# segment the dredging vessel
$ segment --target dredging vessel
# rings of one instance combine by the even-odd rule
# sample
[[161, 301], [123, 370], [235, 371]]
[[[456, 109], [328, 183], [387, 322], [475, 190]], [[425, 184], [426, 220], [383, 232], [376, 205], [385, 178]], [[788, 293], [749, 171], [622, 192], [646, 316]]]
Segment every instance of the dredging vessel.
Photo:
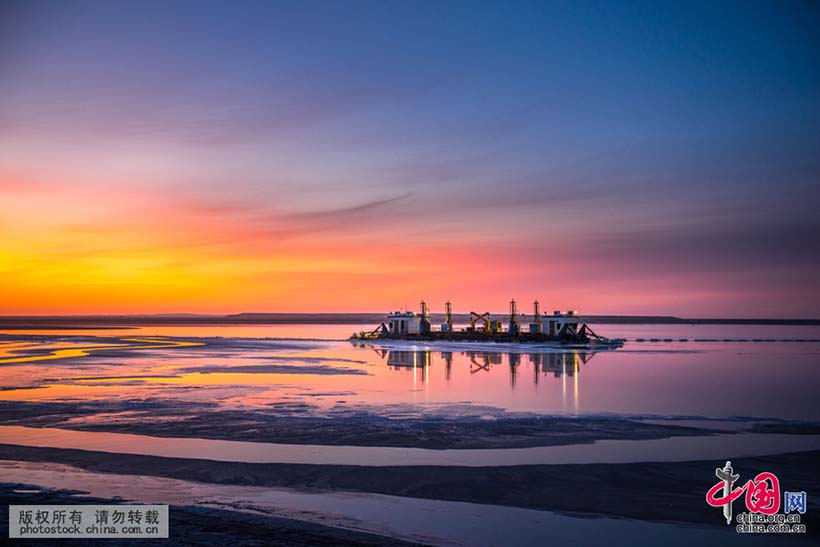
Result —
[[409, 311], [397, 311], [388, 313], [386, 320], [373, 330], [356, 332], [351, 336], [350, 340], [398, 340], [419, 341], [520, 343], [556, 345], [563, 347], [592, 348], [615, 348], [623, 346], [623, 341], [599, 336], [586, 324], [581, 322], [577, 311], [556, 311], [551, 315], [541, 313], [538, 300], [534, 300], [534, 312], [526, 329], [522, 327], [522, 319], [527, 319], [518, 312], [516, 301], [512, 299], [510, 303], [508, 324], [506, 329], [501, 320], [493, 319], [488, 312], [481, 314], [471, 311], [469, 318], [470, 325], [457, 330], [453, 325], [451, 302], [446, 302], [444, 319], [438, 330], [432, 327], [429, 308], [424, 300], [420, 304], [420, 313]]

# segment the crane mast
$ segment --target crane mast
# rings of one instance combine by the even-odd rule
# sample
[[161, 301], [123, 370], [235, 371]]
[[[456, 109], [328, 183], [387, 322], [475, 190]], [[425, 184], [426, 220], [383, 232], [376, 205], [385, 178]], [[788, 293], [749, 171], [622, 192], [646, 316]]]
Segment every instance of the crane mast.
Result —
[[428, 318], [428, 310], [426, 302], [423, 299], [420, 304], [421, 310], [421, 315], [419, 323], [419, 330], [423, 333], [427, 333], [431, 332], [431, 325]]
[[520, 331], [520, 323], [518, 317], [516, 302], [513, 298], [510, 302], [510, 309], [509, 332], [512, 334], [518, 334]]

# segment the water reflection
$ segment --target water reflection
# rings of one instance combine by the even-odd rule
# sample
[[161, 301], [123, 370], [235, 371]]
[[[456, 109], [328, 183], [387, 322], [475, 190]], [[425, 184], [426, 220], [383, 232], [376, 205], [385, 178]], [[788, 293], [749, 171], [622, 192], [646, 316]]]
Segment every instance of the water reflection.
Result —
[[[131, 401], [157, 401], [175, 413], [175, 405], [204, 403], [228, 410], [253, 408], [278, 413], [322, 413], [364, 409], [401, 414], [409, 412], [482, 412], [489, 408], [512, 412], [625, 413], [722, 417], [740, 415], [817, 420], [820, 367], [816, 367], [819, 345], [812, 343], [683, 343], [631, 344], [627, 350], [613, 351], [567, 350], [563, 352], [543, 348], [446, 344], [431, 347], [407, 345], [228, 337], [187, 339], [135, 337], [133, 332], [127, 336], [96, 337], [60, 334], [50, 336], [0, 335], [0, 405], [12, 402], [61, 402], [100, 404], [102, 414], [130, 409]], [[158, 410], [132, 419], [156, 419]], [[580, 370], [584, 368], [584, 396], [581, 402]], [[654, 331], [658, 338], [670, 338], [673, 332]], [[586, 365], [597, 354], [594, 365]], [[779, 374], [771, 374], [775, 363]]]
[[[578, 395], [578, 376], [581, 366], [586, 364], [592, 359], [594, 352], [577, 351], [557, 353], [531, 353], [527, 354], [499, 352], [465, 351], [456, 353], [468, 361], [470, 374], [490, 373], [493, 367], [503, 366], [505, 361], [509, 371], [509, 383], [513, 388], [518, 381], [519, 371], [525, 358], [532, 370], [532, 382], [538, 386], [541, 377], [551, 376], [563, 380], [565, 391], [567, 378], [571, 378], [576, 399]], [[443, 365], [446, 380], [450, 381], [454, 351], [408, 350], [373, 348], [390, 370], [399, 371], [412, 370], [420, 381], [425, 381], [430, 372], [430, 368], [438, 363]]]

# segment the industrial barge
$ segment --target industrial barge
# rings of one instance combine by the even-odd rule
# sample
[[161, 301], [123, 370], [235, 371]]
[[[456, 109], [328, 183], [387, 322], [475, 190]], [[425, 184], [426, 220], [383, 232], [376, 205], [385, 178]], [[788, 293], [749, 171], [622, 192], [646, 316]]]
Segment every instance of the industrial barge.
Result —
[[541, 314], [538, 300], [534, 301], [534, 312], [525, 330], [521, 322], [527, 318], [519, 314], [514, 298], [510, 303], [508, 323], [506, 329], [501, 320], [492, 319], [489, 312], [481, 314], [471, 311], [469, 318], [470, 326], [456, 330], [453, 325], [451, 303], [446, 301], [444, 319], [439, 329], [433, 329], [427, 304], [423, 300], [420, 304], [420, 313], [409, 311], [396, 311], [388, 314], [386, 320], [373, 330], [356, 332], [351, 336], [350, 340], [401, 340], [425, 342], [430, 341], [515, 343], [544, 344], [574, 348], [615, 348], [623, 346], [623, 341], [599, 336], [586, 324], [580, 323], [577, 311], [556, 311], [551, 315]]

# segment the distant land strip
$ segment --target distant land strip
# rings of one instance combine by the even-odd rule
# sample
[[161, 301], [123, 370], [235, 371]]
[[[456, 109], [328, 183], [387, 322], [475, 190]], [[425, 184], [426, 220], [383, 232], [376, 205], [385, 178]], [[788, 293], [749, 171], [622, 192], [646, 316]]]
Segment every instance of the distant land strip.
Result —
[[[68, 329], [111, 328], [118, 326], [153, 325], [255, 325], [278, 324], [360, 324], [377, 326], [385, 320], [386, 313], [241, 313], [228, 315], [166, 314], [150, 315], [52, 315], [0, 316], [0, 329], [13, 330], [52, 328]], [[820, 326], [820, 319], [758, 318], [683, 318], [672, 316], [610, 315], [581, 315], [578, 320], [594, 324], [678, 324], [701, 325], [769, 325]], [[469, 322], [469, 314], [453, 314], [454, 324], [465, 324]], [[432, 313], [430, 321], [434, 324], [443, 322], [443, 314]], [[507, 313], [492, 314], [503, 321]], [[531, 315], [522, 314], [521, 318], [524, 323], [530, 319]]]

